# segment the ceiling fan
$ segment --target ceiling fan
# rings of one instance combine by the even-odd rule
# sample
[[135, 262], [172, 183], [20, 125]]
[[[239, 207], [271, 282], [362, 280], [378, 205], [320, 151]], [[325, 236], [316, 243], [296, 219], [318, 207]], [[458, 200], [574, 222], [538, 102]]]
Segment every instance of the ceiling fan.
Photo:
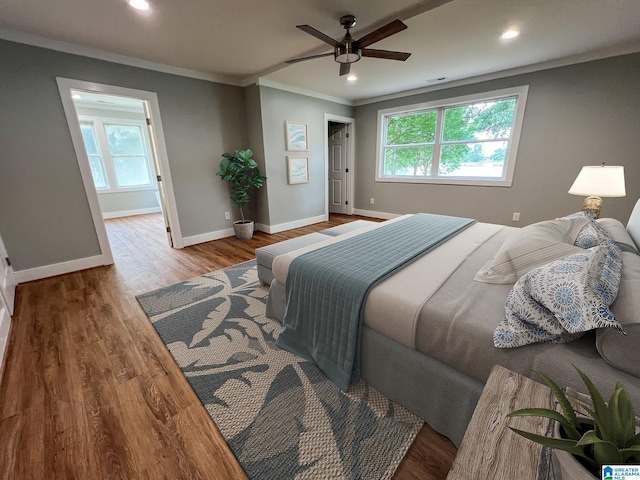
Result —
[[353, 39], [350, 34], [350, 29], [356, 25], [356, 17], [352, 15], [345, 15], [340, 18], [340, 23], [347, 32], [341, 42], [335, 40], [327, 35], [308, 25], [300, 25], [296, 27], [334, 47], [334, 51], [328, 53], [303, 57], [286, 61], [285, 63], [294, 63], [333, 55], [336, 62], [340, 63], [340, 76], [349, 74], [351, 64], [359, 61], [361, 57], [366, 57], [388, 59], [404, 61], [409, 57], [411, 53], [365, 48], [372, 44], [408, 28], [403, 22], [397, 19], [379, 28], [357, 40]]

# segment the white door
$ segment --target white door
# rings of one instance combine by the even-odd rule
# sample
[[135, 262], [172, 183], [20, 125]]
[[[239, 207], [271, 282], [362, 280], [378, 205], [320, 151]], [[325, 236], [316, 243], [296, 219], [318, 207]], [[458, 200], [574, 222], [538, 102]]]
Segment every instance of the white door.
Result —
[[151, 146], [151, 152], [153, 160], [154, 169], [155, 169], [158, 188], [157, 196], [162, 211], [165, 224], [167, 227], [167, 238], [170, 246], [175, 247], [171, 230], [170, 218], [166, 206], [166, 194], [165, 185], [163, 180], [163, 176], [156, 173], [161, 171], [161, 166], [159, 162], [159, 158], [151, 114], [149, 102], [145, 101], [143, 104], [147, 123], [149, 138]]
[[328, 180], [329, 186], [329, 212], [347, 214], [348, 185], [349, 157], [349, 149], [348, 145], [349, 137], [349, 125], [345, 124], [331, 124], [329, 127], [329, 137], [328, 141], [329, 149], [329, 176]]
[[13, 314], [15, 295], [15, 291], [17, 283], [8, 255], [1, 237], [0, 238], [0, 294], [3, 298], [7, 308], [9, 316]]

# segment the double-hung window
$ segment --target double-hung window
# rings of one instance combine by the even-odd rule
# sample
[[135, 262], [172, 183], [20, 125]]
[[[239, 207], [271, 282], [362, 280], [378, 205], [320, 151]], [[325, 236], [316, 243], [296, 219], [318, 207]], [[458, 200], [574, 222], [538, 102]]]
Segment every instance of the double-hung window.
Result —
[[105, 119], [98, 117], [81, 117], [80, 122], [81, 131], [93, 178], [97, 190], [101, 192], [109, 192], [127, 190], [155, 188], [151, 159], [149, 153], [150, 149], [145, 125], [142, 121], [123, 119]]
[[430, 183], [510, 186], [515, 168], [517, 149], [528, 87], [524, 86], [426, 103], [383, 110], [378, 112], [379, 145], [377, 159], [376, 180], [386, 182]]

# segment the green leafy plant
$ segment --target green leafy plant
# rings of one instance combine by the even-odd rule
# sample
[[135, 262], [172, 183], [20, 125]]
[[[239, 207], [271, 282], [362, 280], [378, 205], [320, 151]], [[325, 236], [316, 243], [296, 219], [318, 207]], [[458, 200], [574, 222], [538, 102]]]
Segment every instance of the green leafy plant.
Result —
[[534, 371], [549, 386], [561, 407], [562, 413], [547, 408], [528, 408], [512, 412], [507, 416], [536, 416], [549, 418], [559, 422], [566, 438], [548, 437], [509, 427], [515, 432], [533, 441], [552, 448], [566, 451], [581, 459], [583, 464], [598, 475], [602, 464], [626, 464], [637, 463], [640, 459], [640, 434], [636, 433], [636, 422], [634, 410], [629, 396], [622, 384], [618, 381], [607, 405], [591, 379], [574, 365], [586, 386], [591, 399], [591, 406], [579, 401], [591, 418], [592, 422], [581, 421], [567, 397], [559, 386], [551, 379], [538, 371]]
[[231, 191], [232, 206], [239, 208], [243, 224], [245, 221], [242, 208], [249, 202], [249, 190], [261, 188], [267, 178], [261, 175], [257, 164], [253, 158], [253, 153], [251, 149], [245, 150], [235, 150], [234, 154], [224, 153], [220, 165], [220, 170], [215, 174], [223, 180], [230, 183]]

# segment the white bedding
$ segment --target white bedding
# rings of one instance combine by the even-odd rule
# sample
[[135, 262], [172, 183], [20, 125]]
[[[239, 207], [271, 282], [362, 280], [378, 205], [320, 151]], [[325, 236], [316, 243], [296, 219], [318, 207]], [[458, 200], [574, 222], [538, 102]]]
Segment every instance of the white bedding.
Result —
[[418, 318], [424, 305], [429, 299], [469, 255], [487, 240], [508, 227], [483, 223], [476, 223], [377, 285], [372, 289], [365, 304], [364, 317], [364, 324], [369, 327], [411, 349], [416, 350], [415, 340]]
[[[500, 225], [481, 223], [476, 223], [374, 287], [369, 294], [364, 309], [364, 324], [384, 335], [412, 349], [416, 348], [415, 342], [417, 323], [421, 309], [431, 296], [468, 256], [487, 240], [506, 228], [511, 228]], [[289, 265], [297, 256], [380, 227], [409, 216], [405, 215], [385, 222], [376, 224], [275, 257], [272, 268], [274, 276], [281, 285], [285, 283]]]

